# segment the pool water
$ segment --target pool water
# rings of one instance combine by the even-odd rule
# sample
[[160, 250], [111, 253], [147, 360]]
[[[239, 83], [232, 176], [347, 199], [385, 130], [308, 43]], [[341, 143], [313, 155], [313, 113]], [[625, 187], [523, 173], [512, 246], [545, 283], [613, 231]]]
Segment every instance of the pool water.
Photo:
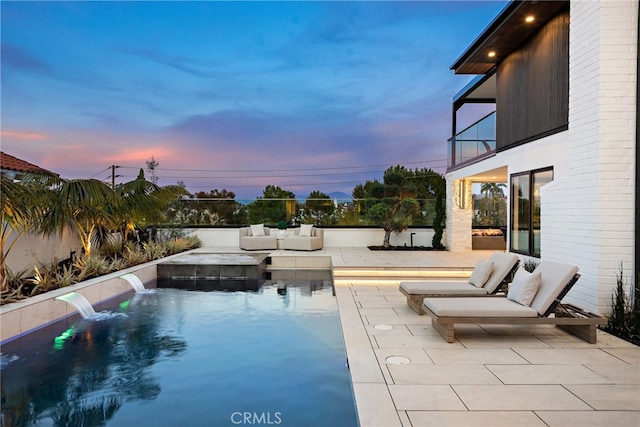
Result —
[[10, 343], [2, 347], [2, 426], [223, 426], [250, 425], [311, 426], [357, 426], [357, 419], [336, 304], [330, 281], [284, 284], [268, 282], [256, 292], [205, 292], [170, 289], [155, 289], [134, 295], [106, 313], [99, 313], [98, 320], [80, 319], [66, 330], [61, 326], [53, 335], [49, 329]]

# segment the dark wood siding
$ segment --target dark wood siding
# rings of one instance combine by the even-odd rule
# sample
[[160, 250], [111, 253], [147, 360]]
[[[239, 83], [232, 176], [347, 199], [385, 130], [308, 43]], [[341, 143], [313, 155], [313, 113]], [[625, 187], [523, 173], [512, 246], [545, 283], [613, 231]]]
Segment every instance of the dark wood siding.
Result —
[[497, 151], [534, 140], [568, 128], [569, 41], [569, 11], [554, 18], [527, 42], [502, 61], [497, 67], [496, 136]]

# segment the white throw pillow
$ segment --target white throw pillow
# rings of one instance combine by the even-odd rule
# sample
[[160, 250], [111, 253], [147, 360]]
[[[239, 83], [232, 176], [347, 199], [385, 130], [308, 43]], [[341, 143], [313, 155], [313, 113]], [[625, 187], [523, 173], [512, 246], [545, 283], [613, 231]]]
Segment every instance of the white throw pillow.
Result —
[[300, 227], [299, 236], [302, 237], [311, 237], [313, 226], [312, 224], [301, 224]]
[[265, 236], [264, 225], [265, 224], [259, 224], [255, 225], [250, 225], [251, 231], [251, 235], [254, 236]]
[[530, 273], [523, 269], [520, 269], [516, 274], [513, 281], [509, 287], [507, 299], [518, 303], [525, 306], [530, 306], [540, 287], [541, 283], [541, 272], [536, 272]]
[[490, 276], [493, 269], [493, 261], [484, 261], [480, 260], [476, 265], [469, 279], [469, 283], [479, 288], [484, 286], [488, 280]]

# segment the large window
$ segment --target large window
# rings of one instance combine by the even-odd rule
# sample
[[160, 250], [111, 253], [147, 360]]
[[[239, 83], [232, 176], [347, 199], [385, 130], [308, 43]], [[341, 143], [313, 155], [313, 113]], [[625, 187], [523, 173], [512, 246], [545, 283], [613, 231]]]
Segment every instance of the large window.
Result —
[[541, 201], [540, 188], [553, 180], [553, 168], [548, 168], [511, 175], [511, 226], [510, 251], [535, 256], [540, 256], [541, 242]]

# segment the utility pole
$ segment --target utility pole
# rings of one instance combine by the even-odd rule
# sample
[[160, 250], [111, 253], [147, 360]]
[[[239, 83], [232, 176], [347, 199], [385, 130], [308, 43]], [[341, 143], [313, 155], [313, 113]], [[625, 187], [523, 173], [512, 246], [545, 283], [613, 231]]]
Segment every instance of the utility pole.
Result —
[[113, 165], [111, 167], [111, 185], [112, 189], [115, 189], [115, 178], [120, 176], [115, 174], [115, 170], [121, 166]]

